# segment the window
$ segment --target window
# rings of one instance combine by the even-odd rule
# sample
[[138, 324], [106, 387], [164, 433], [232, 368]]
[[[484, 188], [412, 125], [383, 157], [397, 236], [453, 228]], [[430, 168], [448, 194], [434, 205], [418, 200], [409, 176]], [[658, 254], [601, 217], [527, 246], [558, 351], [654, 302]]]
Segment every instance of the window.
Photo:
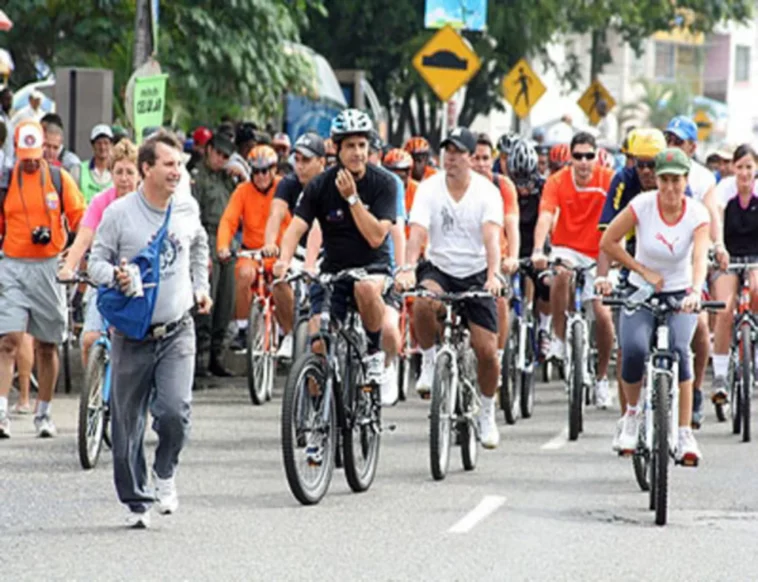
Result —
[[655, 42], [655, 77], [659, 80], [668, 80], [673, 81], [675, 78], [675, 47], [672, 43]]
[[736, 46], [735, 59], [735, 82], [748, 82], [750, 79], [750, 46], [740, 46]]

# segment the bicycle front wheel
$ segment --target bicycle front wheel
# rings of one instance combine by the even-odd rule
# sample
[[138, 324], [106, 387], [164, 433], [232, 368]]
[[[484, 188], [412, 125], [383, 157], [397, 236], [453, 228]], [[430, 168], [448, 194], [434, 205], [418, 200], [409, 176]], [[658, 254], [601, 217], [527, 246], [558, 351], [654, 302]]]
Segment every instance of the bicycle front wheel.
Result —
[[532, 320], [532, 325], [528, 327], [525, 335], [526, 339], [525, 354], [525, 370], [520, 373], [520, 409], [522, 418], [527, 419], [533, 415], [535, 395], [535, 372], [536, 358], [535, 349], [534, 326]]
[[274, 380], [269, 378], [267, 361], [270, 337], [270, 330], [267, 323], [263, 305], [255, 300], [251, 306], [248, 321], [247, 350], [247, 375], [249, 394], [254, 405], [261, 405], [265, 403], [268, 389], [267, 382]]
[[507, 424], [512, 425], [516, 423], [518, 416], [519, 406], [519, 391], [518, 380], [520, 375], [516, 368], [516, 362], [518, 351], [518, 335], [519, 331], [518, 322], [514, 317], [503, 352], [501, 364], [500, 399], [500, 406], [504, 413], [505, 420]]
[[669, 447], [670, 419], [669, 402], [669, 396], [671, 388], [671, 377], [665, 374], [658, 373], [654, 380], [654, 433], [652, 454], [654, 479], [651, 491], [655, 513], [655, 525], [665, 525], [667, 520], [668, 487]]
[[102, 447], [106, 421], [103, 391], [105, 380], [106, 359], [107, 355], [102, 345], [94, 344], [90, 351], [87, 369], [85, 375], [85, 383], [79, 398], [78, 431], [77, 430], [78, 452], [81, 466], [85, 469], [91, 469], [95, 467], [99, 458]]
[[741, 367], [740, 400], [740, 405], [739, 416], [741, 417], [742, 429], [742, 442], [749, 442], [751, 441], [750, 424], [750, 403], [753, 380], [753, 350], [750, 324], [744, 324], [740, 330], [740, 341], [741, 345], [740, 350], [742, 356]]
[[436, 480], [441, 480], [445, 478], [449, 464], [452, 426], [455, 404], [455, 391], [453, 373], [454, 366], [451, 354], [447, 352], [442, 352], [437, 357], [432, 385], [430, 423], [430, 461], [432, 477]]
[[336, 409], [333, 393], [327, 411], [322, 408], [326, 405], [326, 363], [321, 355], [306, 354], [295, 362], [287, 378], [282, 402], [281, 425], [282, 450], [286, 476], [290, 489], [297, 500], [304, 505], [317, 504], [327, 492], [333, 475], [337, 436]]
[[568, 393], [569, 401], [569, 440], [573, 441], [577, 440], [582, 428], [583, 398], [584, 388], [583, 365], [583, 357], [584, 343], [586, 339], [584, 336], [584, 327], [580, 321], [576, 321], [572, 323], [571, 346], [571, 369], [567, 371], [570, 384]]
[[353, 492], [363, 492], [369, 489], [375, 477], [378, 463], [380, 444], [380, 413], [381, 409], [378, 385], [366, 383], [361, 364], [356, 358], [352, 358], [345, 378], [350, 384], [344, 392], [346, 396], [344, 404], [346, 412], [345, 425], [343, 432], [343, 452], [345, 476], [349, 485]]

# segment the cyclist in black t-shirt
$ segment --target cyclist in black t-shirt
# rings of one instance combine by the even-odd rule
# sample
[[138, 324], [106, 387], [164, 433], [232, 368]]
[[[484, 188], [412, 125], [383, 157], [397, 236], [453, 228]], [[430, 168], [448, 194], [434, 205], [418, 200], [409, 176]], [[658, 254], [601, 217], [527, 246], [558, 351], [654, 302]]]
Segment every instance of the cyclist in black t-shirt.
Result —
[[[376, 277], [351, 284], [346, 281], [339, 283], [332, 298], [332, 313], [342, 319], [346, 313], [348, 294], [353, 294], [368, 340], [366, 362], [367, 380], [382, 385], [384, 381], [385, 355], [380, 349], [381, 331], [384, 318], [385, 304], [382, 297], [390, 270], [390, 257], [387, 236], [396, 218], [396, 188], [392, 177], [367, 163], [369, 138], [373, 125], [369, 117], [361, 111], [347, 108], [332, 121], [331, 136], [337, 148], [338, 164], [322, 173], [308, 184], [295, 210], [295, 215], [282, 240], [280, 260], [274, 266], [274, 276], [281, 277], [289, 267], [298, 242], [316, 219], [320, 224], [325, 255], [321, 271], [332, 273], [351, 268], [367, 268]], [[315, 284], [311, 290], [311, 333], [318, 332], [323, 290]]]
[[[313, 133], [306, 133], [297, 140], [294, 147], [295, 171], [282, 179], [277, 187], [270, 209], [265, 231], [263, 254], [267, 256], [276, 256], [280, 253], [276, 242], [282, 223], [288, 215], [294, 215], [296, 205], [306, 185], [324, 171], [326, 151], [321, 137]], [[285, 334], [286, 334], [277, 353], [279, 357], [291, 358], [293, 349], [292, 329], [294, 325], [295, 299], [293, 289], [287, 284], [273, 285], [272, 296], [277, 312], [277, 318]], [[301, 266], [311, 267], [306, 260], [307, 232], [300, 240], [293, 256]]]

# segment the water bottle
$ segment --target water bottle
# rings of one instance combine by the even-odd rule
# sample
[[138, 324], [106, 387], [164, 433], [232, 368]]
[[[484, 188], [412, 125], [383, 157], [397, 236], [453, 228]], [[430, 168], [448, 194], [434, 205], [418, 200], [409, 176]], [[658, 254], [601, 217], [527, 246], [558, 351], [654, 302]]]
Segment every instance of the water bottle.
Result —
[[633, 293], [627, 298], [627, 302], [634, 304], [640, 304], [644, 302], [648, 299], [654, 294], [655, 290], [653, 286], [646, 282], [645, 282]]

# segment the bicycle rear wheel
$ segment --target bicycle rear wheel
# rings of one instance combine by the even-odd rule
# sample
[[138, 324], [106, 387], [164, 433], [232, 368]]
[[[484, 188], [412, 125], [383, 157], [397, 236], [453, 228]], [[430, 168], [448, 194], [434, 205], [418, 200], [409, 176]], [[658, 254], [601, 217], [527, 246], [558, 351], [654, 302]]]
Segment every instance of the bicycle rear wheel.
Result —
[[302, 505], [317, 504], [327, 492], [333, 475], [337, 435], [335, 394], [331, 395], [329, 408], [324, 415], [326, 383], [326, 364], [322, 356], [307, 354], [296, 361], [287, 378], [282, 402], [281, 425], [282, 450], [286, 476], [291, 492]]
[[740, 330], [740, 338], [741, 346], [740, 350], [742, 355], [741, 366], [741, 379], [739, 392], [740, 400], [740, 405], [739, 416], [741, 417], [742, 429], [742, 442], [750, 442], [751, 438], [750, 409], [750, 404], [753, 380], [753, 350], [751, 334], [751, 328], [748, 324], [744, 324]]
[[106, 421], [103, 393], [107, 353], [102, 345], [94, 344], [90, 351], [84, 386], [80, 393], [79, 402], [77, 440], [80, 464], [85, 469], [91, 469], [95, 467], [99, 458], [102, 447]]
[[584, 343], [586, 339], [584, 336], [584, 327], [580, 321], [576, 321], [572, 323], [571, 350], [571, 369], [567, 371], [570, 383], [568, 392], [569, 400], [569, 440], [573, 441], [577, 440], [582, 428], [583, 398], [584, 397], [583, 356]]
[[510, 327], [508, 338], [504, 348], [501, 363], [501, 378], [499, 390], [500, 394], [500, 406], [504, 413], [505, 420], [507, 424], [512, 425], [516, 423], [518, 416], [519, 406], [519, 389], [518, 380], [520, 375], [516, 369], [516, 365], [518, 350], [518, 322], [511, 311], [511, 318], [512, 324]]
[[432, 476], [436, 480], [444, 480], [449, 464], [452, 427], [452, 419], [455, 408], [455, 393], [452, 355], [448, 352], [443, 352], [437, 355], [431, 393], [430, 432], [430, 463]]
[[353, 492], [363, 492], [369, 489], [375, 477], [378, 463], [380, 444], [380, 406], [379, 387], [373, 384], [366, 384], [362, 367], [354, 350], [350, 349], [347, 372], [344, 377], [349, 384], [344, 388], [345, 425], [343, 429], [343, 452], [345, 476], [349, 485]]
[[247, 375], [249, 394], [254, 405], [261, 405], [265, 403], [268, 389], [268, 366], [267, 362], [270, 337], [270, 330], [267, 323], [263, 305], [255, 299], [251, 306], [248, 320], [247, 341]]
[[658, 373], [654, 378], [654, 434], [652, 455], [653, 457], [655, 478], [653, 487], [655, 518], [656, 525], [665, 525], [667, 520], [668, 487], [669, 447], [670, 418], [669, 403], [669, 397], [672, 379], [668, 375]]

